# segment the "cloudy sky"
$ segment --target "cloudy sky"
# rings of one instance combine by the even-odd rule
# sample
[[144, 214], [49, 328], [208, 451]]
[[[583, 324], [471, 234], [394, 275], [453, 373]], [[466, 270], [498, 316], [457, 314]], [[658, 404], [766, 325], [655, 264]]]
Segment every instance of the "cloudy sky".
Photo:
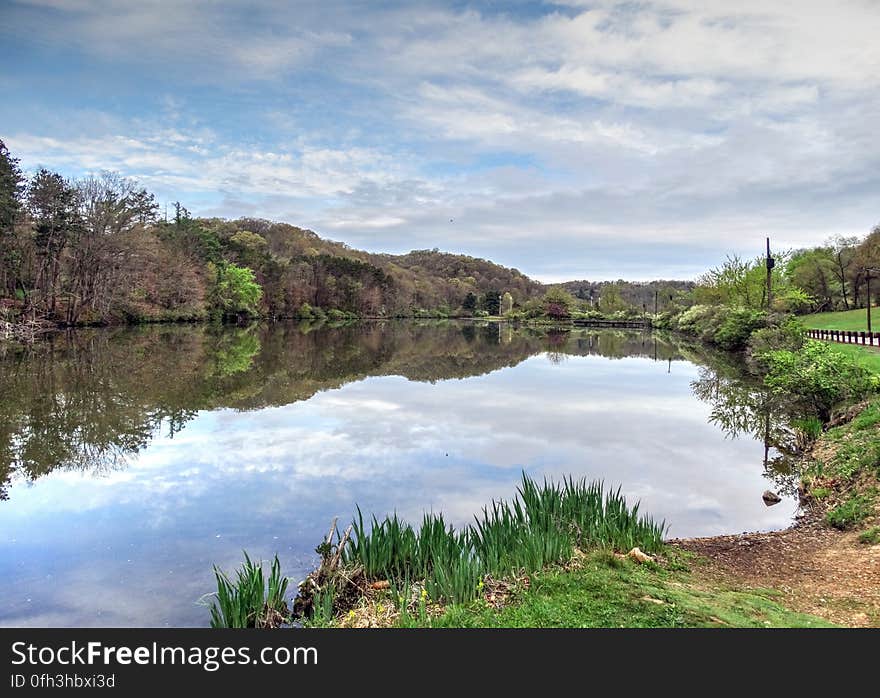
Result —
[[434, 247], [491, 258], [548, 282], [570, 278], [690, 278], [730, 253], [758, 254], [767, 233], [782, 247], [816, 243], [834, 234], [863, 234], [880, 221], [880, 1], [660, 0], [656, 2], [323, 2], [171, 0], [0, 0], [0, 135], [29, 172], [42, 165], [72, 176], [113, 169], [143, 181], [163, 203], [180, 199], [195, 215], [255, 216], [288, 221], [357, 247], [392, 252]]

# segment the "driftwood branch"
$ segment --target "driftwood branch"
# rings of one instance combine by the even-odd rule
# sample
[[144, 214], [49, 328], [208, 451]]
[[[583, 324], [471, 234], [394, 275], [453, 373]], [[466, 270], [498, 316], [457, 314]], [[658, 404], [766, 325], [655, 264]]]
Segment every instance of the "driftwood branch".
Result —
[[328, 547], [332, 542], [333, 534], [337, 532], [337, 525], [338, 517], [334, 517], [331, 524], [330, 528], [326, 537], [325, 542]]
[[[341, 566], [342, 558], [346, 546], [350, 540], [353, 525], [349, 525], [340, 537], [337, 528], [337, 518], [334, 518], [327, 535], [319, 549], [323, 548], [321, 563], [301, 584], [299, 593], [294, 602], [294, 615], [298, 617], [308, 616], [313, 612], [315, 596], [333, 590], [334, 606], [339, 607], [352, 603], [352, 599], [358, 598], [363, 580], [363, 572], [360, 568], [346, 569]], [[339, 538], [334, 550], [331, 544], [335, 533]]]
[[352, 530], [352, 526], [350, 523], [338, 545], [336, 550], [330, 561], [328, 572], [336, 569], [338, 565], [345, 547], [348, 542]]

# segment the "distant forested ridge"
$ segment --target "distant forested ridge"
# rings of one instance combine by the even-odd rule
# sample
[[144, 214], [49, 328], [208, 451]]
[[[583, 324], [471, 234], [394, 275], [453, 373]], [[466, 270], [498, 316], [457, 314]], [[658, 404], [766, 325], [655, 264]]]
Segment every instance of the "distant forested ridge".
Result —
[[677, 293], [691, 290], [693, 283], [676, 281], [640, 283], [575, 281], [550, 288], [513, 269], [480, 258], [431, 250], [418, 250], [400, 255], [368, 253], [321, 237], [314, 232], [290, 224], [254, 218], [194, 218], [180, 202], [162, 212], [153, 194], [132, 180], [111, 172], [72, 180], [43, 168], [26, 177], [17, 161], [0, 140], [0, 321], [24, 317], [67, 326], [254, 317], [340, 320], [355, 317], [471, 317], [503, 315], [528, 319], [539, 317], [568, 318], [578, 312], [651, 312], [655, 298], [663, 310]]
[[293, 225], [252, 218], [231, 220], [192, 217], [181, 203], [162, 213], [153, 195], [134, 181], [111, 173], [71, 180], [43, 168], [26, 178], [17, 161], [0, 140], [0, 310], [8, 315], [25, 313], [65, 325], [96, 324], [249, 316], [321, 318], [478, 314], [496, 311], [506, 293], [516, 305], [541, 294], [543, 287], [520, 272], [479, 258], [424, 250], [401, 255], [377, 254], [356, 250]]

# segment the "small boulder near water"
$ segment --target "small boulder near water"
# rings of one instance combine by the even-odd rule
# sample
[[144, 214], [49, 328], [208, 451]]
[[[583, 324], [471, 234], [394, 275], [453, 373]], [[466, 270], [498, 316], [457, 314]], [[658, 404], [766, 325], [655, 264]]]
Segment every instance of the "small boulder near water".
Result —
[[772, 506], [779, 503], [782, 499], [779, 495], [769, 490], [765, 490], [763, 494], [762, 493], [762, 498], [766, 506]]

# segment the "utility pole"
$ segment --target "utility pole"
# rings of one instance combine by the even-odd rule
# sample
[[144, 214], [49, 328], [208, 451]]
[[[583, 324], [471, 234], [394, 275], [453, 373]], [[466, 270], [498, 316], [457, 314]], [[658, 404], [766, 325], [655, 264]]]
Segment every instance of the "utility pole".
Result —
[[867, 301], [866, 305], [867, 325], [867, 330], [870, 334], [872, 330], [871, 315], [871, 274], [879, 270], [875, 268], [866, 268]]
[[770, 245], [770, 238], [766, 237], [766, 262], [767, 276], [766, 280], [767, 294], [767, 305], [768, 313], [772, 308], [772, 270], [775, 265], [775, 259], [771, 256]]
[[658, 312], [658, 297], [659, 291], [655, 288], [654, 295], [654, 315], [656, 316]]

